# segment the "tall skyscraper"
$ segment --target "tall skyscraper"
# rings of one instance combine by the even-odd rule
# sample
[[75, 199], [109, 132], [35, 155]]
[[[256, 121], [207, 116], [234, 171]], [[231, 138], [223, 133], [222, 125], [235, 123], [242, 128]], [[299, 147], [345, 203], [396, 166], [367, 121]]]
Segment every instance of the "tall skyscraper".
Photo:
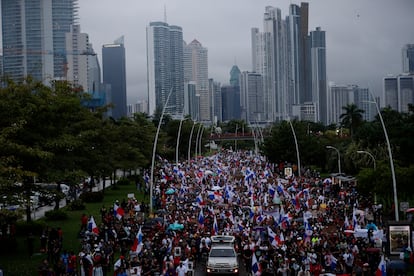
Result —
[[222, 105], [222, 120], [225, 121], [233, 120], [237, 120], [241, 119], [240, 114], [241, 113], [240, 108], [240, 87], [238, 86], [233, 86], [227, 85], [221, 87]]
[[77, 23], [77, 0], [35, 0], [31, 1], [23, 0], [1, 0], [2, 18], [2, 35], [4, 62], [3, 66], [5, 75], [17, 81], [21, 81], [24, 78], [29, 75], [40, 81], [47, 83], [52, 79], [62, 79], [66, 78], [66, 53], [65, 34], [70, 32], [70, 27]]
[[403, 75], [385, 77], [384, 80], [384, 87], [383, 85], [384, 93], [385, 107], [390, 107], [390, 108], [399, 112], [408, 112], [408, 104], [414, 104], [414, 75], [408, 74], [401, 74]]
[[265, 121], [265, 116], [264, 109], [265, 105], [263, 89], [263, 82], [261, 74], [244, 71], [240, 76], [240, 99], [241, 119], [245, 120], [248, 124], [253, 123], [261, 122]]
[[167, 100], [168, 94], [172, 91], [169, 101], [166, 108], [166, 112], [171, 114], [182, 115], [184, 108], [184, 71], [183, 48], [183, 39], [182, 28], [178, 26], [170, 25], [164, 22], [151, 22], [147, 28], [147, 71], [148, 95], [149, 115], [153, 115], [157, 107], [162, 110]]
[[402, 52], [402, 59], [403, 69], [403, 73], [409, 73], [414, 74], [414, 44], [407, 44], [403, 47]]
[[183, 49], [184, 57], [184, 79], [186, 82], [191, 81], [195, 82], [196, 86], [196, 92], [199, 96], [199, 105], [200, 117], [199, 117], [201, 121], [212, 121], [212, 114], [211, 110], [212, 104], [212, 97], [209, 91], [208, 68], [208, 52], [207, 48], [203, 47], [201, 43], [195, 39], [187, 45], [184, 45], [184, 51]]
[[88, 34], [80, 32], [80, 25], [71, 25], [70, 32], [66, 33], [66, 46], [65, 46], [67, 53], [67, 64], [65, 75], [66, 75], [66, 79], [72, 83], [76, 86], [81, 86], [86, 91], [88, 91], [88, 80], [89, 74], [88, 67], [89, 58], [87, 54], [90, 50], [89, 47], [90, 47]]
[[215, 126], [217, 122], [221, 122], [222, 120], [222, 100], [221, 89], [221, 85], [220, 83], [213, 80], [214, 79], [209, 79], [209, 87], [210, 93], [212, 97], [212, 115], [213, 123]]
[[111, 87], [111, 98], [108, 102], [113, 104], [112, 113], [112, 117], [116, 119], [127, 116], [127, 104], [126, 97], [127, 99], [126, 82], [126, 59], [125, 54], [124, 41], [123, 36], [115, 41], [111, 44], [107, 44], [103, 45], [102, 50], [103, 74], [103, 80], [104, 84], [109, 84]]
[[328, 121], [327, 100], [327, 87], [326, 64], [326, 54], [325, 35], [325, 31], [322, 31], [320, 27], [317, 27], [315, 31], [310, 32], [311, 59], [312, 85], [312, 101], [317, 104], [317, 120], [322, 123], [326, 125]]
[[398, 105], [399, 107], [398, 100], [398, 78], [394, 76], [388, 76], [383, 79], [384, 102], [385, 106], [385, 107], [389, 107], [394, 110], [398, 110]]

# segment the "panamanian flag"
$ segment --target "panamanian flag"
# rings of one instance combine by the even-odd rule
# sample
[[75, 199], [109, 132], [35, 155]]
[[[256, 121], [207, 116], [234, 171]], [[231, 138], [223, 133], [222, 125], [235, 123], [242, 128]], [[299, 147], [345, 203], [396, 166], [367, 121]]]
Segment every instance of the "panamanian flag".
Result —
[[256, 276], [261, 275], [261, 270], [260, 265], [257, 260], [256, 255], [257, 254], [253, 253], [252, 262], [252, 274]]

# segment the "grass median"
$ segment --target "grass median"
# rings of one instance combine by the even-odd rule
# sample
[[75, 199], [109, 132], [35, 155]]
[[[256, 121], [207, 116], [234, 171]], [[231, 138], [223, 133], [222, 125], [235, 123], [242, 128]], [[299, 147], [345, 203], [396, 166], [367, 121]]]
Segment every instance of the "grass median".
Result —
[[[103, 205], [108, 210], [113, 207], [114, 202], [117, 200], [121, 201], [127, 198], [127, 194], [134, 193], [136, 199], [140, 202], [144, 200], [144, 195], [136, 190], [135, 184], [130, 183], [107, 188], [104, 192], [104, 197], [102, 202], [92, 203], [85, 203], [85, 210], [69, 211], [66, 207], [61, 209], [69, 215], [66, 220], [52, 221], [41, 218], [38, 222], [52, 228], [61, 228], [63, 232], [63, 249], [69, 251], [73, 251], [77, 254], [81, 246], [79, 235], [81, 224], [81, 217], [84, 212], [88, 216], [92, 215], [98, 225], [101, 223], [101, 216], [100, 211]], [[29, 275], [38, 275], [38, 268], [44, 258], [47, 258], [47, 254], [40, 252], [40, 236], [35, 235], [29, 238], [33, 240], [33, 255], [29, 257], [29, 249], [28, 245], [29, 235], [17, 235], [17, 243], [9, 250], [1, 250], [5, 252], [0, 255], [0, 268], [4, 270], [4, 275], [14, 275], [18, 276]]]

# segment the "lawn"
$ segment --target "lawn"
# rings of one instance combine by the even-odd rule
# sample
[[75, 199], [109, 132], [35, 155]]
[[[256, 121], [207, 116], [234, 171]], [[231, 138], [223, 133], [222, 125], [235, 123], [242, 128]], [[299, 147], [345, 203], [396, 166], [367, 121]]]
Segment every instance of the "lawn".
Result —
[[[81, 222], [80, 218], [82, 214], [93, 215], [98, 226], [101, 223], [100, 210], [103, 205], [108, 209], [113, 207], [113, 203], [117, 200], [121, 201], [127, 198], [127, 194], [134, 193], [136, 198], [141, 202], [143, 199], [143, 194], [138, 193], [134, 184], [126, 185], [117, 185], [117, 189], [108, 188], [105, 190], [105, 194], [103, 202], [97, 203], [86, 203], [86, 209], [81, 211], [69, 211], [64, 208], [68, 215], [68, 219], [63, 221], [50, 221], [43, 219], [47, 226], [56, 228], [59, 227], [63, 230], [63, 248], [69, 251], [73, 250], [75, 253], [79, 253], [80, 247], [79, 233]], [[5, 275], [22, 275], [38, 275], [37, 269], [42, 260], [46, 257], [46, 254], [40, 252], [40, 237], [34, 237], [34, 250], [35, 254], [31, 257], [29, 255], [27, 245], [26, 246], [27, 237], [17, 237], [17, 247], [10, 254], [4, 255], [0, 255], [0, 266], [3, 270]]]

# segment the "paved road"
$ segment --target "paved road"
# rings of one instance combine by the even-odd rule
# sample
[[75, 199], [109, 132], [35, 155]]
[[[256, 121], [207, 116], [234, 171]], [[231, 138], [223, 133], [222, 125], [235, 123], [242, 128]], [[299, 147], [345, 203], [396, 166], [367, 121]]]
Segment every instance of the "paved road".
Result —
[[[196, 276], [207, 276], [205, 269], [205, 265], [201, 264], [196, 264], [195, 269], [193, 275]], [[240, 270], [239, 275], [245, 275], [243, 276], [250, 275], [246, 272], [244, 264], [240, 257], [239, 258], [239, 266]]]

